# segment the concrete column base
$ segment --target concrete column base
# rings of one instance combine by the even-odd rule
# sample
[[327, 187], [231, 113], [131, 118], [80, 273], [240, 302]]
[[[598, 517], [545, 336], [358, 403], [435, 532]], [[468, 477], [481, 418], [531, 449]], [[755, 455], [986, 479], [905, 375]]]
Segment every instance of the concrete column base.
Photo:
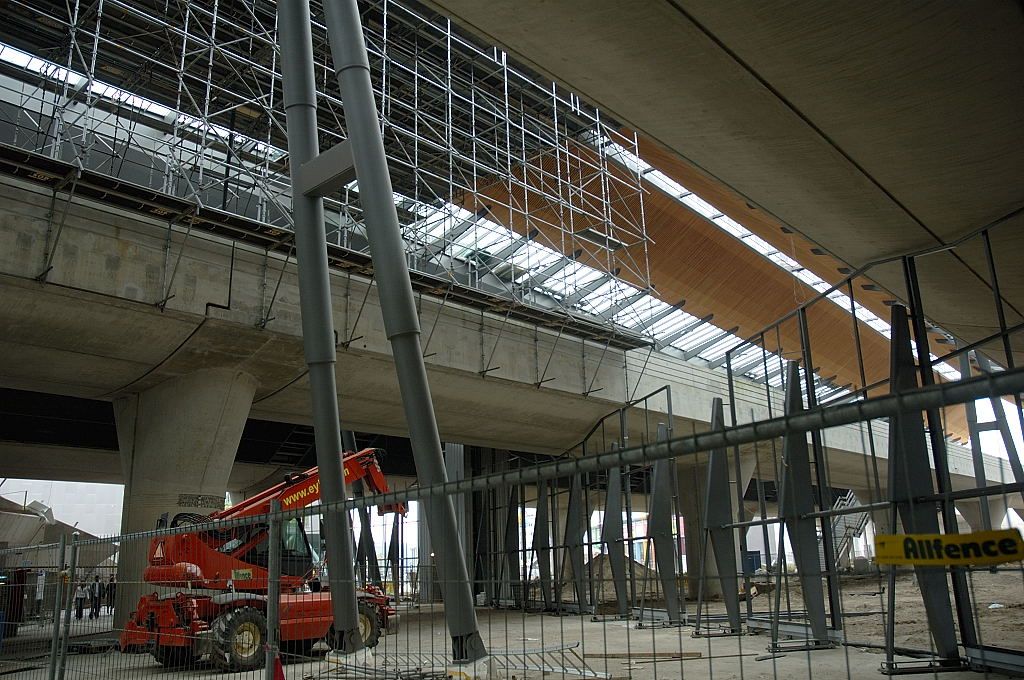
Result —
[[972, 531], [985, 531], [982, 512], [982, 503], [986, 503], [989, 513], [991, 529], [996, 530], [1001, 528], [1006, 518], [1008, 506], [1004, 498], [1000, 497], [986, 499], [980, 498], [955, 502], [956, 507]]

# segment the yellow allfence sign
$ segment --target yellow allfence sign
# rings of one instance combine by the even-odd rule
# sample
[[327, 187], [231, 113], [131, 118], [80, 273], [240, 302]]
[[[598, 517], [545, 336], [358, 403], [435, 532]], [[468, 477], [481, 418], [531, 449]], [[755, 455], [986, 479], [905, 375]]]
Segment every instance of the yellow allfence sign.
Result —
[[1024, 542], [1018, 529], [1010, 529], [959, 534], [919, 534], [875, 535], [876, 563], [887, 564], [925, 566], [990, 565], [1024, 560]]

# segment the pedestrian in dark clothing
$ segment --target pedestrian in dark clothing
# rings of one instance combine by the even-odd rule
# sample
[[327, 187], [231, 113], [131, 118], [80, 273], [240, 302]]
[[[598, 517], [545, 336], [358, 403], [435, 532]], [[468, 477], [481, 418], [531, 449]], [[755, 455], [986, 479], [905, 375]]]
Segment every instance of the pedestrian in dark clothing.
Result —
[[89, 594], [89, 590], [84, 582], [80, 582], [74, 592], [75, 616], [76, 620], [81, 620], [83, 617], [83, 611], [84, 603]]
[[115, 576], [111, 575], [107, 584], [106, 585], [106, 599], [107, 613], [110, 614], [114, 608], [117, 585]]
[[100, 617], [100, 607], [104, 593], [104, 584], [100, 580], [99, 575], [96, 575], [93, 582], [89, 585], [89, 591], [91, 607], [89, 617], [91, 619]]

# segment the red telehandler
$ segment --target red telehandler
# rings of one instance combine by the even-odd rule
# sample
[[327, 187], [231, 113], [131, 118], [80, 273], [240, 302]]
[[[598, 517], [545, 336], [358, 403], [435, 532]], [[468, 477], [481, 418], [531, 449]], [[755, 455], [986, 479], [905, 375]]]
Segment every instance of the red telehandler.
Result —
[[[268, 527], [264, 522], [220, 530], [201, 530], [151, 539], [143, 581], [157, 586], [187, 589], [172, 595], [149, 594], [142, 597], [120, 637], [120, 649], [125, 652], [151, 652], [158, 662], [169, 667], [186, 666], [208, 653], [218, 668], [234, 671], [251, 670], [263, 665], [267, 634], [266, 605], [268, 585]], [[280, 640], [284, 652], [308, 656], [315, 643], [328, 637], [333, 621], [329, 588], [322, 587], [315, 571], [314, 558], [301, 518], [282, 522], [281, 561]], [[169, 523], [170, 528], [224, 519], [235, 519], [268, 514], [271, 500], [279, 500], [283, 511], [307, 506], [321, 498], [318, 467], [302, 473], [288, 476], [283, 482], [228, 509], [206, 516], [179, 512]], [[397, 615], [387, 595], [378, 587], [357, 588], [360, 632], [367, 647], [375, 646], [382, 631], [397, 631]], [[390, 490], [377, 461], [377, 449], [366, 449], [343, 456], [344, 475], [347, 485], [362, 479], [372, 492], [382, 493]], [[379, 508], [380, 514], [406, 511], [401, 504]]]

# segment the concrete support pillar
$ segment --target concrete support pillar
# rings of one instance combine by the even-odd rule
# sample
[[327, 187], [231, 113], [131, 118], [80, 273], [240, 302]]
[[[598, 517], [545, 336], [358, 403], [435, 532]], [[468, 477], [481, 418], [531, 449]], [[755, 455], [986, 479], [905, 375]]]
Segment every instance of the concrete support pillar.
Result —
[[685, 578], [686, 588], [686, 599], [695, 600], [698, 595], [702, 574], [707, 577], [704, 593], [704, 597], [721, 597], [722, 591], [714, 559], [705, 559], [703, 521], [703, 492], [707, 475], [707, 463], [691, 464], [687, 463], [679, 466], [678, 470], [680, 511], [683, 517], [686, 570]]
[[[179, 512], [207, 514], [223, 508], [228, 480], [258, 381], [249, 374], [231, 369], [207, 369], [166, 381], [143, 392], [118, 399], [113, 405], [125, 486], [122, 516], [122, 533], [153, 530], [162, 514], [167, 513], [169, 521]], [[115, 626], [121, 627], [146, 588], [140, 583], [146, 560], [148, 541], [135, 541], [120, 545]]]
[[[1007, 514], [1008, 506], [1005, 498], [1000, 496], [986, 499], [981, 498], [960, 501], [956, 501], [956, 508], [964, 518], [972, 531], [983, 531], [989, 529], [996, 530], [1001, 528]], [[990, 527], [984, 527], [984, 516], [982, 510], [982, 502], [987, 504]]]
[[[680, 510], [683, 516], [686, 562], [687, 599], [696, 599], [701, 576], [704, 542], [702, 517], [704, 512], [703, 501], [705, 497], [708, 474], [708, 463], [704, 460], [695, 465], [687, 461], [678, 468]], [[734, 516], [738, 513], [738, 495], [736, 481], [738, 474], [744, 494], [756, 468], [756, 459], [753, 453], [741, 453], [737, 472], [733, 450], [727, 452], [730, 472], [729, 493]], [[709, 552], [707, 563], [704, 568], [707, 580], [704, 593], [706, 597], [716, 598], [722, 595], [721, 584], [713, 556], [713, 552]], [[744, 564], [739, 551], [739, 536], [737, 532], [736, 540], [737, 552], [736, 557], [738, 566]]]

